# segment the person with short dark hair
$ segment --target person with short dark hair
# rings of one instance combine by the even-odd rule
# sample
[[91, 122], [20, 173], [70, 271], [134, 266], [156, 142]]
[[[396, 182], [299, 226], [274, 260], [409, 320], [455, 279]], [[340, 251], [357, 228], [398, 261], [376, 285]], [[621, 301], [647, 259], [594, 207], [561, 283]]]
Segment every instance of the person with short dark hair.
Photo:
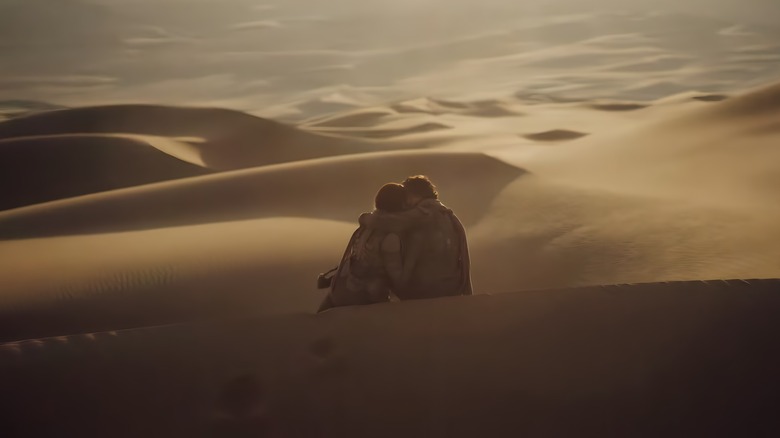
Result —
[[453, 211], [440, 202], [438, 192], [435, 186], [426, 175], [409, 176], [403, 183], [407, 196], [406, 202], [409, 209], [399, 213], [378, 215], [372, 212], [363, 214], [360, 219], [360, 223], [383, 231], [401, 236], [403, 251], [403, 272], [395, 293], [401, 299], [413, 299], [460, 295], [469, 295], [473, 294], [470, 273], [470, 258], [465, 230], [462, 224]]
[[[401, 255], [401, 242], [398, 234], [388, 231], [379, 230], [371, 226], [361, 225], [354, 233], [340, 262], [333, 277], [329, 293], [318, 310], [323, 311], [332, 307], [385, 302], [389, 301], [391, 292], [399, 286], [403, 273], [403, 267]], [[377, 193], [375, 200], [375, 209], [372, 213], [378, 216], [401, 212], [406, 206], [407, 195], [406, 190], [401, 184], [391, 183], [384, 185]]]
[[427, 176], [421, 175], [414, 176], [410, 176], [403, 181], [402, 186], [406, 189], [407, 195], [407, 199], [417, 198], [422, 199], [439, 199], [439, 194], [434, 185]]

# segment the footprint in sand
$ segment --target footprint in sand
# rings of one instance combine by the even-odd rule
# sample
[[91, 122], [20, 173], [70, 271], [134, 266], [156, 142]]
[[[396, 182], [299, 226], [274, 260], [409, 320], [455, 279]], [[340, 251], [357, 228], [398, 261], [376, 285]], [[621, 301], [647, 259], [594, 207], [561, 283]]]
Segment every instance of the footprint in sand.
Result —
[[237, 377], [227, 382], [223, 387], [217, 399], [216, 406], [216, 414], [211, 421], [210, 436], [223, 438], [242, 437], [265, 437], [272, 436], [272, 426], [270, 417], [267, 411], [264, 389], [258, 379], [252, 375], [246, 374]]

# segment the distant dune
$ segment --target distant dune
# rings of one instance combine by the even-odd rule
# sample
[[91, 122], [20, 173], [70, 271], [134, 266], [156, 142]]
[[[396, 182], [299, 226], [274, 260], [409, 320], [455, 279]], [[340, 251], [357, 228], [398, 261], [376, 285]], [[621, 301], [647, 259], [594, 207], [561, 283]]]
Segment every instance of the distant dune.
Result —
[[[0, 142], [0, 210], [4, 210], [59, 199], [167, 180], [208, 174], [213, 172], [197, 164], [197, 156], [190, 162], [168, 154], [142, 138], [102, 135], [65, 134], [61, 135], [11, 138]], [[181, 150], [179, 155], [186, 159], [186, 150]], [[158, 139], [158, 142], [175, 143], [171, 140]], [[185, 149], [190, 145], [176, 144]]]
[[17, 99], [15, 100], [0, 100], [0, 117], [5, 116], [9, 118], [27, 115], [38, 112], [54, 110], [65, 109], [66, 107], [45, 102], [32, 100], [23, 100]]
[[588, 135], [589, 134], [574, 131], [566, 130], [561, 129], [529, 134], [524, 135], [523, 137], [530, 140], [541, 141], [561, 141], [572, 140], [580, 138]]
[[497, 100], [490, 100], [466, 102], [460, 102], [429, 98], [418, 99], [402, 102], [389, 106], [398, 113], [420, 113], [437, 115], [444, 114], [455, 114], [479, 117], [496, 117], [515, 116], [522, 115], [513, 111], [506, 105], [502, 102]]
[[332, 131], [326, 128], [318, 128], [315, 132], [332, 132], [340, 135], [361, 138], [372, 138], [376, 139], [387, 138], [393, 138], [415, 134], [452, 129], [452, 127], [442, 123], [429, 122], [394, 128], [373, 128], [369, 129], [357, 128], [339, 128]]
[[595, 103], [590, 105], [591, 108], [604, 111], [633, 111], [643, 109], [649, 106], [648, 105], [639, 103], [617, 102], [612, 102], [610, 103]]
[[707, 102], [717, 102], [722, 101], [728, 99], [728, 95], [714, 94], [704, 94], [706, 95], [702, 95], [694, 96], [693, 99], [695, 100]]
[[384, 117], [398, 114], [394, 110], [387, 108], [372, 108], [370, 109], [356, 110], [323, 117], [318, 117], [301, 123], [306, 126], [323, 127], [359, 127], [370, 126], [380, 121]]
[[220, 109], [171, 107], [148, 105], [116, 105], [110, 106], [78, 108], [44, 112], [0, 122], [0, 139], [34, 136], [95, 133], [116, 134], [142, 134], [158, 136], [186, 138], [198, 148], [202, 160], [207, 167], [219, 170], [243, 168], [305, 159], [370, 151], [372, 147], [353, 141], [306, 132], [284, 124], [256, 117], [240, 112]]

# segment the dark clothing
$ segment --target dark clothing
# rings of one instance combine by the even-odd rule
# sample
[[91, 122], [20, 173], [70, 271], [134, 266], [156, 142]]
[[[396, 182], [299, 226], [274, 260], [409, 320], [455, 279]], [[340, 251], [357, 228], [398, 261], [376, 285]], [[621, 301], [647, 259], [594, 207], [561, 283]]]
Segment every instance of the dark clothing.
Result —
[[373, 227], [361, 225], [353, 234], [343, 255], [333, 279], [330, 292], [321, 305], [318, 311], [322, 311], [332, 307], [388, 302], [394, 285], [400, 282], [402, 271], [400, 238], [394, 233], [379, 230]]
[[361, 216], [361, 222], [385, 231], [398, 233], [402, 236], [404, 265], [402, 278], [399, 286], [395, 292], [400, 299], [412, 299], [429, 298], [458, 295], [469, 295], [473, 294], [470, 276], [470, 259], [465, 230], [458, 218], [451, 210], [435, 199], [425, 199], [413, 208], [404, 212], [379, 216], [372, 214]]

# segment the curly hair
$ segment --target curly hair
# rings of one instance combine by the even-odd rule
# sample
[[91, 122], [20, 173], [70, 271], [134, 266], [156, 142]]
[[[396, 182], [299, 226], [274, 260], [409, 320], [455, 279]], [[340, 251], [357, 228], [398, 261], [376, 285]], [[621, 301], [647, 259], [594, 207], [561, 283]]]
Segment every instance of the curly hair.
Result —
[[404, 209], [407, 192], [403, 185], [395, 183], [388, 183], [381, 187], [375, 197], [375, 209], [387, 212], [396, 212], [401, 211]]
[[417, 175], [406, 178], [402, 184], [404, 188], [413, 194], [421, 197], [424, 199], [438, 199], [438, 193], [435, 186], [426, 175]]

